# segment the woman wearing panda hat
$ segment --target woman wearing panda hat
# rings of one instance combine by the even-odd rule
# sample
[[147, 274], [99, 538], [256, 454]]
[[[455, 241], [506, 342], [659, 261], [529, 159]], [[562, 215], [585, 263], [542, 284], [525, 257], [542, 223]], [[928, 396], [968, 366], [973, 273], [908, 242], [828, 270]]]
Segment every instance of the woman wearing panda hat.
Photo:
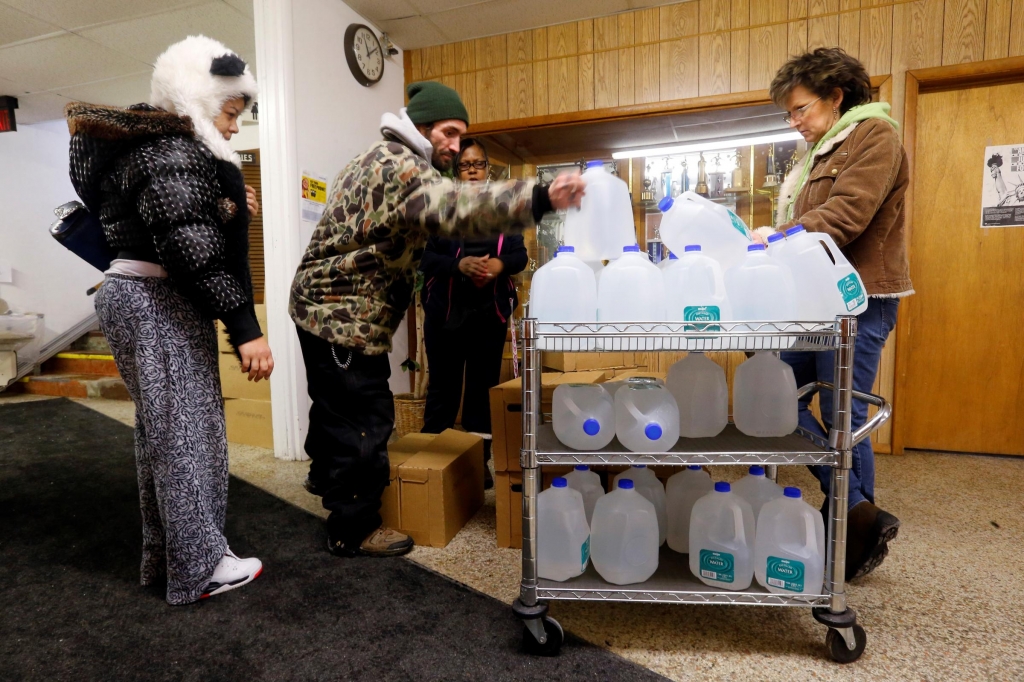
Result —
[[149, 103], [122, 108], [72, 103], [67, 110], [71, 139], [71, 179], [84, 204], [99, 217], [110, 245], [119, 251], [95, 300], [99, 320], [136, 407], [135, 445], [143, 526], [142, 585], [158, 584], [166, 577], [166, 600], [171, 604], [186, 604], [247, 584], [263, 571], [258, 558], [241, 559], [230, 551], [224, 533], [228, 480], [228, 454], [213, 319], [222, 320], [250, 380], [266, 379], [273, 369], [273, 358], [255, 317], [248, 261], [248, 223], [258, 209], [253, 191], [244, 185], [239, 158], [228, 141], [238, 130], [237, 119], [257, 95], [257, 84], [245, 62], [219, 42], [195, 35], [171, 46], [156, 60]]

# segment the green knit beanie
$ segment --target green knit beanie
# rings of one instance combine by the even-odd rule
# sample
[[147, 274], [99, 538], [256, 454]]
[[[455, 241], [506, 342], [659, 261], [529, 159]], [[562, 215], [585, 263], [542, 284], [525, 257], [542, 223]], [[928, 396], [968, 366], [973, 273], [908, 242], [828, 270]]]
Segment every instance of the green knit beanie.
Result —
[[458, 93], [453, 89], [440, 83], [432, 81], [411, 83], [407, 88], [407, 95], [409, 99], [407, 106], [407, 114], [414, 123], [420, 125], [430, 124], [439, 121], [455, 119], [460, 120], [469, 125], [469, 118], [468, 113]]

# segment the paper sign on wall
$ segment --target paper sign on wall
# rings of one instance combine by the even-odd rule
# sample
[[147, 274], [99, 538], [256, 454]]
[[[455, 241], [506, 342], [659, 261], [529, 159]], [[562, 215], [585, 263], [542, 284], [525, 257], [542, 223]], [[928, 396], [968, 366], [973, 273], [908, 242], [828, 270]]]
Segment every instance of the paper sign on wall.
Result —
[[981, 228], [994, 227], [1024, 226], [1024, 143], [1015, 145], [986, 146], [984, 158], [985, 168], [983, 179]]
[[307, 171], [302, 171], [301, 182], [301, 219], [306, 222], [318, 223], [325, 209], [327, 196], [327, 177]]

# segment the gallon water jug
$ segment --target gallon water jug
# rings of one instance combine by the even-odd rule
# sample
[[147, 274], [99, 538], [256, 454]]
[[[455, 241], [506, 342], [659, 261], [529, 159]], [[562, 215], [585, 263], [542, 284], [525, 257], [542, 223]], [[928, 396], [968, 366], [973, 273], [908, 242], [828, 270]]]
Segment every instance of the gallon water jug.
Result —
[[598, 318], [599, 322], [642, 322], [663, 320], [665, 315], [665, 297], [662, 273], [635, 244], [622, 248], [619, 257], [605, 267], [600, 279], [597, 298]]
[[790, 267], [798, 292], [800, 320], [833, 320], [836, 315], [856, 315], [862, 313], [868, 306], [866, 291], [859, 275], [827, 233], [808, 233], [801, 224], [786, 231], [786, 240], [773, 256]]
[[748, 247], [746, 258], [738, 265], [725, 273], [726, 288], [733, 314], [737, 320], [781, 321], [792, 321], [798, 317], [795, 285], [789, 267], [768, 255], [763, 244], [753, 244]]
[[672, 365], [668, 373], [666, 385], [676, 402], [679, 410], [679, 424], [680, 436], [690, 438], [713, 437], [722, 432], [728, 421], [728, 389], [725, 372], [720, 366], [701, 353], [691, 352], [683, 359]]
[[600, 477], [597, 473], [590, 470], [588, 465], [575, 465], [574, 470], [565, 475], [569, 487], [581, 493], [588, 524], [592, 522], [593, 513], [596, 503], [605, 493]]
[[717, 482], [714, 490], [695, 502], [691, 515], [689, 539], [689, 566], [692, 574], [707, 585], [732, 590], [744, 590], [750, 586], [753, 576], [753, 555], [755, 522], [749, 503], [730, 491], [730, 485], [725, 482]]
[[636, 242], [631, 201], [626, 183], [606, 171], [601, 161], [591, 161], [582, 176], [587, 186], [580, 209], [569, 208], [565, 220], [565, 242], [576, 246], [578, 256], [584, 261], [598, 261], [619, 258], [623, 247]]
[[659, 269], [664, 270], [672, 264], [678, 260], [678, 256], [674, 253], [670, 252], [667, 258], [663, 259], [658, 265]]
[[732, 492], [746, 500], [751, 506], [755, 518], [756, 520], [762, 508], [766, 503], [783, 496], [783, 489], [774, 482], [766, 477], [764, 467], [756, 465], [749, 467], [749, 474], [732, 485]]
[[534, 273], [531, 288], [529, 314], [542, 322], [592, 322], [596, 320], [597, 285], [594, 270], [577, 257], [572, 246], [562, 246], [557, 249], [556, 256]]
[[592, 525], [591, 555], [594, 566], [603, 579], [610, 583], [620, 585], [643, 582], [652, 576], [657, 569], [659, 557], [659, 540], [657, 516], [654, 505], [635, 490], [632, 479], [621, 480], [616, 489], [599, 499], [595, 507]]
[[675, 444], [679, 437], [679, 416], [678, 407], [670, 392], [663, 385], [628, 382], [616, 390], [614, 397], [616, 434], [621, 444], [628, 449], [635, 452], [665, 452]]
[[691, 465], [682, 471], [671, 476], [666, 483], [667, 512], [668, 524], [667, 542], [670, 548], [677, 552], [689, 553], [689, 532], [692, 509], [696, 501], [713, 490], [713, 484], [710, 475], [699, 466]]
[[793, 433], [798, 426], [798, 406], [796, 382], [792, 368], [771, 351], [761, 351], [741, 364], [736, 370], [733, 389], [733, 416], [736, 427], [744, 434], [761, 437], [779, 437]]
[[821, 594], [825, 561], [825, 532], [823, 519], [820, 512], [802, 500], [799, 488], [786, 487], [784, 496], [765, 504], [758, 518], [754, 554], [755, 574], [758, 582], [771, 592], [779, 594]]
[[785, 236], [781, 233], [777, 232], [768, 236], [766, 249], [770, 257], [771, 256], [776, 256], [785, 244]]
[[539, 577], [552, 580], [563, 581], [582, 574], [587, 569], [590, 553], [590, 532], [585, 513], [583, 498], [579, 492], [568, 487], [566, 479], [559, 477], [554, 479], [552, 487], [539, 493], [537, 500], [537, 570]]
[[564, 445], [577, 450], [599, 450], [608, 445], [614, 437], [615, 431], [614, 403], [612, 397], [604, 387], [598, 384], [563, 384], [556, 387], [553, 394], [552, 418], [554, 434]]
[[621, 480], [629, 479], [633, 481], [635, 489], [653, 504], [655, 508], [659, 527], [659, 545], [665, 543], [667, 536], [667, 512], [665, 487], [652, 470], [643, 465], [634, 465], [629, 469], [615, 476], [614, 483], [616, 487]]
[[[733, 319], [726, 291], [722, 269], [716, 260], [702, 253], [702, 247], [698, 245], [686, 245], [683, 257], [675, 261], [663, 271], [667, 307], [665, 320], [674, 321], [699, 321], [703, 322]], [[705, 328], [715, 331], [719, 328], [713, 325]]]
[[715, 259], [727, 270], [742, 261], [745, 247], [751, 243], [750, 233], [743, 221], [732, 211], [689, 190], [673, 200], [667, 197], [658, 204], [664, 215], [659, 230], [663, 241], [672, 252], [681, 253], [687, 244], [701, 244], [705, 254]]

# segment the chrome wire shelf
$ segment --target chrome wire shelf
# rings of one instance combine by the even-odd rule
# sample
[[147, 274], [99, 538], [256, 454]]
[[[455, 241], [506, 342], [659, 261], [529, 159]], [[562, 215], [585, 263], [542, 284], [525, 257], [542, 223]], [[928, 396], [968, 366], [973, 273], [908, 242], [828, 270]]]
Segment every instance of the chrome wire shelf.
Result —
[[740, 322], [656, 322], [602, 323], [553, 322], [537, 323], [537, 349], [543, 351], [566, 352], [674, 351], [707, 352], [713, 351], [802, 350], [832, 350], [838, 347], [840, 337], [835, 321], [744, 321]]
[[813, 464], [834, 466], [837, 461], [835, 452], [820, 444], [797, 434], [776, 438], [758, 438], [744, 435], [730, 423], [719, 436], [711, 438], [680, 438], [670, 451], [646, 453], [628, 451], [616, 438], [605, 449], [590, 452], [576, 451], [559, 442], [550, 423], [539, 426], [537, 437], [537, 461], [539, 465], [604, 465], [648, 464], [653, 465], [698, 465], [757, 464], [770, 465]]

